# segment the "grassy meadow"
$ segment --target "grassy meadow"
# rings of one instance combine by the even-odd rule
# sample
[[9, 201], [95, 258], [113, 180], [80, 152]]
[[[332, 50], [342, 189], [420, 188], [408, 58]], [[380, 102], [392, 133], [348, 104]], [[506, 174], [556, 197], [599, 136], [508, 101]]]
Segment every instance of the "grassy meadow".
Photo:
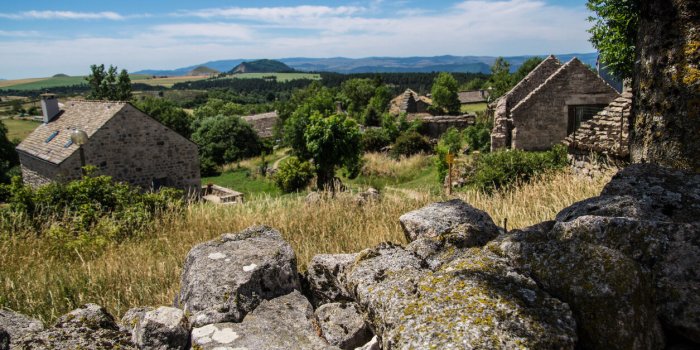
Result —
[[321, 79], [319, 74], [311, 73], [240, 73], [236, 74], [230, 75], [220, 79], [261, 79], [264, 77], [275, 76], [278, 82], [284, 82], [292, 80], [302, 79], [319, 80]]
[[42, 123], [35, 121], [31, 120], [17, 119], [3, 119], [2, 121], [7, 128], [8, 131], [7, 134], [8, 139], [13, 140], [17, 139], [22, 140], [28, 136], [35, 128]]
[[460, 105], [460, 112], [465, 113], [473, 113], [477, 112], [486, 111], [488, 106], [487, 103], [476, 103], [472, 104]]
[[[29, 79], [9, 80], [0, 82], [0, 89], [25, 90], [38, 90], [64, 86], [81, 85], [86, 84], [85, 76], [60, 76], [56, 77], [36, 78]], [[130, 76], [132, 82], [138, 82], [149, 77], [148, 75], [132, 74]]]
[[[278, 229], [295, 250], [301, 271], [315, 254], [356, 252], [384, 241], [406, 243], [398, 221], [399, 215], [432, 202], [447, 199], [444, 194], [436, 193], [432, 187], [421, 187], [428, 180], [420, 180], [424, 170], [418, 170], [429, 161], [423, 155], [392, 162], [380, 155], [368, 155], [362, 177], [373, 176], [384, 184], [381, 201], [360, 206], [355, 202], [353, 193], [366, 186], [361, 177], [351, 184], [352, 192], [338, 194], [314, 204], [305, 204], [304, 193], [281, 196], [258, 196], [240, 205], [224, 206], [202, 203], [190, 205], [183, 214], [167, 216], [141, 237], [109, 245], [98, 251], [57, 251], [50, 241], [29, 234], [24, 237], [0, 236], [0, 305], [50, 322], [62, 314], [84, 303], [91, 302], [105, 306], [119, 317], [131, 307], [146, 305], [169, 305], [178, 291], [182, 264], [187, 253], [193, 245], [217, 237], [226, 232], [236, 232], [254, 224], [265, 224]], [[487, 212], [500, 224], [507, 217], [509, 228], [523, 227], [553, 218], [558, 211], [572, 203], [598, 194], [612, 174], [607, 174], [593, 179], [574, 176], [566, 171], [542, 176], [535, 181], [511, 190], [490, 195], [470, 190], [455, 193], [452, 197], [462, 199]], [[408, 173], [417, 174], [417, 178], [396, 182]], [[436, 182], [433, 174], [431, 181]]]

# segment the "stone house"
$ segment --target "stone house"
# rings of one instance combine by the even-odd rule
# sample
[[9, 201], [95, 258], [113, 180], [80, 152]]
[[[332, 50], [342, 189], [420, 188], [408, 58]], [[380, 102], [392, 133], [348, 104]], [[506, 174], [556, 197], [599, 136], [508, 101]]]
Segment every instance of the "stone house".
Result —
[[555, 57], [550, 55], [511, 90], [495, 102], [494, 125], [491, 136], [491, 150], [513, 148], [528, 150], [545, 150], [560, 142], [579, 127], [581, 123], [590, 119], [616, 98], [621, 95], [594, 72], [576, 58], [562, 65]]
[[269, 138], [274, 136], [274, 129], [279, 121], [278, 112], [274, 111], [272, 112], [264, 113], [246, 116], [242, 117], [242, 119], [249, 123], [260, 138]]
[[428, 107], [432, 105], [432, 100], [425, 96], [421, 96], [411, 89], [407, 89], [402, 94], [394, 98], [390, 101], [389, 110], [391, 114], [397, 115], [401, 113], [413, 114], [416, 113], [428, 113]]
[[[35, 187], [54, 181], [66, 181], [81, 178], [81, 165], [95, 165], [98, 173], [111, 176], [114, 180], [127, 182], [147, 190], [167, 186], [182, 189], [189, 193], [198, 193], [200, 179], [198, 149], [197, 145], [168, 128], [127, 102], [105, 101], [69, 101], [60, 107], [54, 94], [43, 94], [41, 100], [44, 122], [17, 146], [24, 182]], [[71, 133], [75, 130], [83, 130], [87, 136], [87, 141], [80, 147], [71, 140]]]

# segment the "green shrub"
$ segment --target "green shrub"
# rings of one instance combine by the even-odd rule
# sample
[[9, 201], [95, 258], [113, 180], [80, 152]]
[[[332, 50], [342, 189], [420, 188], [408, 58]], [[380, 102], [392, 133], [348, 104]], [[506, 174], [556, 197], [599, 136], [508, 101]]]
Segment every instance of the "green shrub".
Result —
[[526, 182], [538, 174], [551, 170], [561, 169], [568, 165], [565, 147], [558, 145], [548, 151], [542, 152], [529, 152], [515, 149], [476, 155], [467, 175], [467, 181], [468, 185], [487, 192], [511, 186], [519, 182]]
[[379, 152], [385, 147], [391, 144], [391, 139], [389, 133], [386, 129], [382, 128], [372, 128], [366, 130], [362, 135], [361, 143], [363, 151], [368, 152]]
[[306, 161], [301, 161], [296, 157], [291, 157], [280, 164], [277, 172], [274, 177], [274, 181], [281, 190], [286, 193], [297, 191], [306, 187], [314, 175], [314, 169], [310, 162]]
[[490, 136], [493, 123], [484, 112], [478, 112], [475, 124], [466, 128], [463, 132], [464, 138], [469, 151], [471, 152], [475, 151], [484, 152], [488, 152], [490, 149]]
[[415, 131], [408, 131], [400, 134], [393, 146], [391, 153], [393, 157], [397, 158], [401, 156], [409, 156], [423, 152], [427, 153], [432, 151], [432, 147], [428, 139]]
[[447, 154], [450, 153], [454, 155], [458, 154], [462, 148], [463, 139], [459, 131], [455, 127], [450, 127], [441, 137], [436, 148], [437, 157], [434, 159], [438, 174], [438, 182], [442, 183], [449, 169], [449, 166], [446, 160]]
[[88, 169], [88, 174], [81, 179], [63, 183], [51, 183], [35, 189], [23, 184], [18, 176], [12, 179], [12, 183], [3, 187], [9, 205], [0, 209], [3, 222], [1, 229], [8, 234], [18, 234], [29, 232], [41, 236], [59, 239], [60, 246], [71, 249], [88, 244], [99, 246], [111, 241], [120, 241], [129, 237], [138, 236], [155, 220], [164, 212], [179, 211], [183, 206], [183, 193], [179, 190], [164, 188], [157, 192], [142, 192], [137, 188], [128, 184], [115, 182], [108, 176], [91, 176], [92, 170]]

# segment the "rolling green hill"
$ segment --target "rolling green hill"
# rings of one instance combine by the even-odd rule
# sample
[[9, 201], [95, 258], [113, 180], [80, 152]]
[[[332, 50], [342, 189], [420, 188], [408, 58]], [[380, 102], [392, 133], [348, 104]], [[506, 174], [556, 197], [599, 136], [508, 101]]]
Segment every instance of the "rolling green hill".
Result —
[[204, 66], [200, 66], [190, 71], [187, 75], [192, 76], [208, 76], [215, 75], [221, 72], [218, 72], [220, 71]]
[[277, 73], [294, 72], [294, 69], [279, 61], [266, 59], [261, 59], [263, 60], [259, 60], [248, 62], [244, 62], [238, 65], [229, 72], [235, 74], [242, 73]]

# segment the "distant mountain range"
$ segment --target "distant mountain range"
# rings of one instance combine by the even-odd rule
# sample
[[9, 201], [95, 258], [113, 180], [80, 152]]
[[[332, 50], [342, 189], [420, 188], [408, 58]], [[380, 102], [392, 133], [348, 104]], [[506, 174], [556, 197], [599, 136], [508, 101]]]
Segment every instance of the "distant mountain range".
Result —
[[[349, 58], [340, 57], [328, 58], [284, 58], [276, 60], [298, 71], [322, 71], [342, 73], [404, 72], [432, 72], [436, 71], [459, 72], [475, 72], [490, 73], [490, 67], [497, 58], [492, 56], [451, 56], [420, 57], [383, 57]], [[255, 61], [255, 59], [231, 59], [214, 61], [203, 63], [171, 70], [162, 70], [150, 69], [134, 72], [134, 74], [144, 74], [162, 76], [185, 76], [194, 69], [203, 66], [222, 72], [228, 72], [234, 70], [240, 63]], [[574, 57], [577, 57], [584, 63], [595, 67], [597, 53], [572, 53], [555, 55], [560, 61], [565, 62]], [[504, 57], [511, 65], [511, 70], [515, 70], [526, 60], [535, 55]], [[544, 58], [548, 55], [536, 55]]]
[[239, 73], [273, 73], [294, 72], [294, 69], [285, 64], [281, 62], [276, 60], [263, 59], [249, 62], [240, 63], [229, 72], [234, 74]]

